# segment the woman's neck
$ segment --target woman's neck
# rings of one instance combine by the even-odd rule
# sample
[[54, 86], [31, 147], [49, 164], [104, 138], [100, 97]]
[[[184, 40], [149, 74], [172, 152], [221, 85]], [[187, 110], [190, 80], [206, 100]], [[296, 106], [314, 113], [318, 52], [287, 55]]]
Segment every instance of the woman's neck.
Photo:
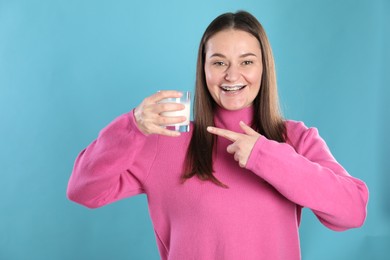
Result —
[[214, 120], [215, 126], [217, 127], [226, 129], [237, 132], [243, 132], [240, 126], [239, 127], [239, 122], [242, 121], [247, 124], [251, 126], [254, 110], [253, 106], [251, 106], [238, 110], [227, 110], [218, 106], [215, 111]]

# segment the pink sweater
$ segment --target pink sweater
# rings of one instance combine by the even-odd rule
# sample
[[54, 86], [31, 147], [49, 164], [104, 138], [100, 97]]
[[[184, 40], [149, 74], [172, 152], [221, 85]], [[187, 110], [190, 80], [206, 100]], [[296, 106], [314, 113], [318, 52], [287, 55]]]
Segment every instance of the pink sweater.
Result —
[[[255, 145], [245, 168], [240, 168], [232, 155], [226, 152], [226, 148], [230, 141], [218, 137], [214, 164], [215, 176], [230, 188], [222, 188], [210, 182], [193, 177], [182, 184], [180, 178], [191, 133], [184, 133], [179, 137], [169, 137], [157, 135], [144, 135], [138, 129], [132, 112], [119, 117], [102, 130], [97, 139], [81, 152], [77, 158], [67, 191], [69, 199], [91, 208], [99, 207], [118, 200], [143, 193], [147, 195], [150, 213], [161, 258], [174, 260], [255, 259], [300, 259], [300, 251], [298, 230], [302, 206], [310, 208], [325, 226], [338, 231], [361, 226], [365, 220], [368, 191], [366, 185], [361, 181], [350, 176], [335, 160], [315, 128], [307, 128], [302, 122], [286, 121], [287, 131], [289, 139], [287, 143], [280, 143], [260, 137]], [[216, 114], [215, 121], [216, 126], [240, 132], [239, 120], [250, 123], [252, 108], [239, 111], [228, 111], [220, 109]]]

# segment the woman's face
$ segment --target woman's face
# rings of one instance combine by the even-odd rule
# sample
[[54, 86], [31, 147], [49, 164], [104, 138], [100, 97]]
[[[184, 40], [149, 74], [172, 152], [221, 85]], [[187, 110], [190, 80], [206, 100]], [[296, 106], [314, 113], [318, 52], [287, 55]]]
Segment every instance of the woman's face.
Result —
[[258, 94], [260, 87], [263, 67], [262, 62], [262, 55], [259, 42], [254, 36], [247, 32], [240, 30], [229, 29], [218, 32], [209, 39], [206, 44], [205, 63], [204, 67], [207, 86], [210, 93], [216, 103], [223, 108], [229, 110], [238, 110], [250, 106]]

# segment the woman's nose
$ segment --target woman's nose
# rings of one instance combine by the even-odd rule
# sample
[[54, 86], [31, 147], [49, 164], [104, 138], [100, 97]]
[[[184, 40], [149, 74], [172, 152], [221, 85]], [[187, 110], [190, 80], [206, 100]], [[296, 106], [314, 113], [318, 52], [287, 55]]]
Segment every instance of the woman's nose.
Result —
[[225, 80], [233, 82], [238, 80], [240, 76], [240, 72], [238, 67], [234, 65], [231, 65], [227, 68], [225, 76]]

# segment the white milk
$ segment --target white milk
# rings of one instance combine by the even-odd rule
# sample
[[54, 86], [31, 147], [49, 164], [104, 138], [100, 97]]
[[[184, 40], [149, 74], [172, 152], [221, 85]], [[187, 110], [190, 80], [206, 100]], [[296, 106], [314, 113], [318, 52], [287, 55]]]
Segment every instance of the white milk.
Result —
[[187, 103], [181, 103], [186, 107], [182, 110], [176, 111], [170, 111], [161, 113], [161, 115], [169, 117], [181, 116], [185, 116], [186, 117], [186, 121], [184, 121], [184, 122], [171, 125], [168, 126], [176, 126], [189, 125], [190, 121], [190, 102], [185, 102]]

